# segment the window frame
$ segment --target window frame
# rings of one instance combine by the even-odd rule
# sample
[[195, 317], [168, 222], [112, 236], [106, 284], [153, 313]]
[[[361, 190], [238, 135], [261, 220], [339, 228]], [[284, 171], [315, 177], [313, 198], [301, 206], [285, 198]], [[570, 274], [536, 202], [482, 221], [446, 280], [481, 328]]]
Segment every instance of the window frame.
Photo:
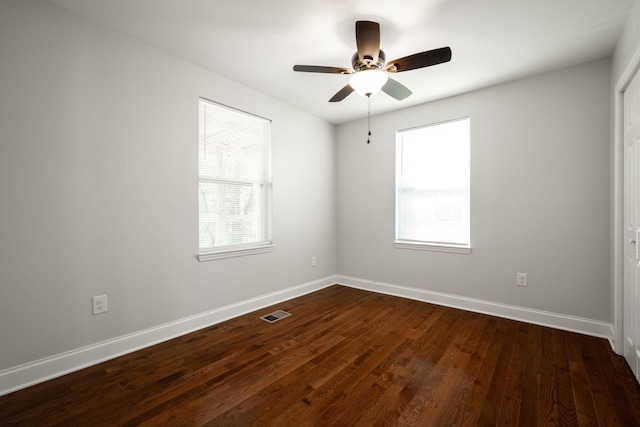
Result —
[[[395, 180], [394, 184], [395, 198], [395, 230], [394, 247], [398, 249], [423, 250], [462, 254], [470, 254], [472, 250], [471, 243], [471, 117], [465, 116], [449, 120], [435, 122], [420, 126], [396, 131], [396, 145]], [[403, 156], [402, 151], [402, 136], [409, 132], [446, 124], [453, 123], [459, 121], [467, 121], [468, 125], [469, 175], [469, 214], [468, 218], [469, 224], [469, 236], [468, 243], [456, 243], [435, 241], [419, 240], [411, 240], [399, 238], [400, 230], [400, 216], [399, 212], [400, 200], [400, 193], [401, 189], [399, 183], [401, 172]]]
[[[271, 165], [272, 159], [271, 130], [271, 120], [201, 97], [198, 100], [198, 123], [199, 127], [198, 134], [198, 231], [199, 240], [197, 257], [199, 261], [206, 261], [251, 255], [270, 252], [274, 249], [272, 228], [273, 224], [273, 212], [272, 208], [273, 190]], [[201, 162], [200, 153], [202, 141], [200, 108], [203, 103], [253, 119], [263, 121], [268, 124], [268, 129], [262, 142], [264, 150], [264, 179], [259, 181], [252, 181], [222, 177], [214, 178], [202, 175], [200, 170]], [[263, 187], [262, 194], [261, 213], [260, 218], [265, 218], [261, 227], [263, 231], [261, 240], [257, 242], [236, 244], [229, 244], [222, 246], [200, 247], [201, 201], [201, 187], [203, 183], [208, 184], [229, 184], [238, 186], [257, 185]]]

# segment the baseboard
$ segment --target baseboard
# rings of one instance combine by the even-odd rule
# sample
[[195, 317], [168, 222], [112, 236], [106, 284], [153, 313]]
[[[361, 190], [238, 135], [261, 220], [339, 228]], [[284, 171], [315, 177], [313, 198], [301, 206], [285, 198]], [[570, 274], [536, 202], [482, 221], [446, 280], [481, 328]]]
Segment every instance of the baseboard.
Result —
[[253, 311], [319, 290], [332, 285], [336, 283], [336, 276], [332, 276], [306, 283], [185, 318], [74, 350], [0, 371], [0, 396], [31, 386], [98, 363], [154, 345]]
[[623, 349], [616, 346], [616, 332], [614, 327], [612, 323], [609, 326], [609, 335], [608, 337], [610, 345], [613, 351], [617, 354], [621, 356], [623, 355], [622, 350], [623, 352]]
[[401, 286], [345, 276], [336, 276], [337, 283], [355, 288], [427, 302], [440, 305], [501, 317], [554, 328], [608, 339], [611, 344], [613, 337], [612, 333], [613, 329], [611, 324], [605, 322], [527, 308], [448, 294]]
[[413, 288], [345, 276], [330, 276], [325, 278], [285, 289], [168, 323], [25, 364], [0, 371], [0, 396], [106, 361], [236, 317], [269, 306], [319, 290], [335, 284], [442, 305], [555, 328], [608, 339], [613, 346], [613, 326], [609, 323], [555, 313]]

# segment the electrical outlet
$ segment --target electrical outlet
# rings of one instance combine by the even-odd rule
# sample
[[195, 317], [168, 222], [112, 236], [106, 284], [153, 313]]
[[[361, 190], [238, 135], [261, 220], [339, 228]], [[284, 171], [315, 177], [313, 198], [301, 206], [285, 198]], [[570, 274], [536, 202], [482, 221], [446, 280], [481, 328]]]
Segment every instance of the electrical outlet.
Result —
[[312, 256], [311, 259], [311, 265], [312, 267], [316, 267], [317, 263], [316, 256]]
[[526, 287], [527, 285], [527, 273], [517, 273], [516, 285], [519, 286]]
[[92, 314], [95, 315], [105, 313], [108, 311], [107, 300], [107, 295], [102, 295], [100, 296], [96, 296], [92, 297], [92, 303], [93, 309]]

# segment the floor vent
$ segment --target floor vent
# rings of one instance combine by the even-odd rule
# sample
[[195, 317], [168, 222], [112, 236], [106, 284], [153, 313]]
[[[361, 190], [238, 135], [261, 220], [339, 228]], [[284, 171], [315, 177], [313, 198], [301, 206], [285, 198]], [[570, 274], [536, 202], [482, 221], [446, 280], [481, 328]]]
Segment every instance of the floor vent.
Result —
[[279, 310], [264, 316], [260, 317], [261, 319], [266, 321], [270, 323], [274, 323], [275, 322], [291, 315], [291, 314], [282, 310]]

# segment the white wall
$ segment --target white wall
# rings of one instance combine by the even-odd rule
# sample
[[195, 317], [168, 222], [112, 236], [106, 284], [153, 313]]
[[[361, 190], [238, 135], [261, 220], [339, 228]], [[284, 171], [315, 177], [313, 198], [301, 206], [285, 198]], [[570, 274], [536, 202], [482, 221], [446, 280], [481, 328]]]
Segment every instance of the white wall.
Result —
[[[43, 1], [3, 0], [0, 4], [0, 343], [0, 370], [75, 349], [335, 274], [335, 126], [116, 32], [110, 31]], [[275, 251], [266, 254], [200, 263], [196, 260], [198, 246], [197, 173], [198, 96], [200, 96], [272, 119]], [[91, 316], [91, 296], [108, 294], [109, 313]], [[310, 256], [317, 255], [318, 267], [310, 267]]]
[[[371, 118], [372, 142], [366, 145], [367, 122], [363, 120], [338, 126], [337, 133], [338, 211], [338, 274], [350, 277], [529, 308], [607, 322], [611, 321], [609, 238], [609, 96], [610, 61], [606, 59]], [[394, 181], [395, 131], [465, 116], [471, 116], [471, 237], [473, 252], [469, 255], [394, 249]], [[516, 272], [528, 272], [529, 286], [525, 288], [515, 286]]]

